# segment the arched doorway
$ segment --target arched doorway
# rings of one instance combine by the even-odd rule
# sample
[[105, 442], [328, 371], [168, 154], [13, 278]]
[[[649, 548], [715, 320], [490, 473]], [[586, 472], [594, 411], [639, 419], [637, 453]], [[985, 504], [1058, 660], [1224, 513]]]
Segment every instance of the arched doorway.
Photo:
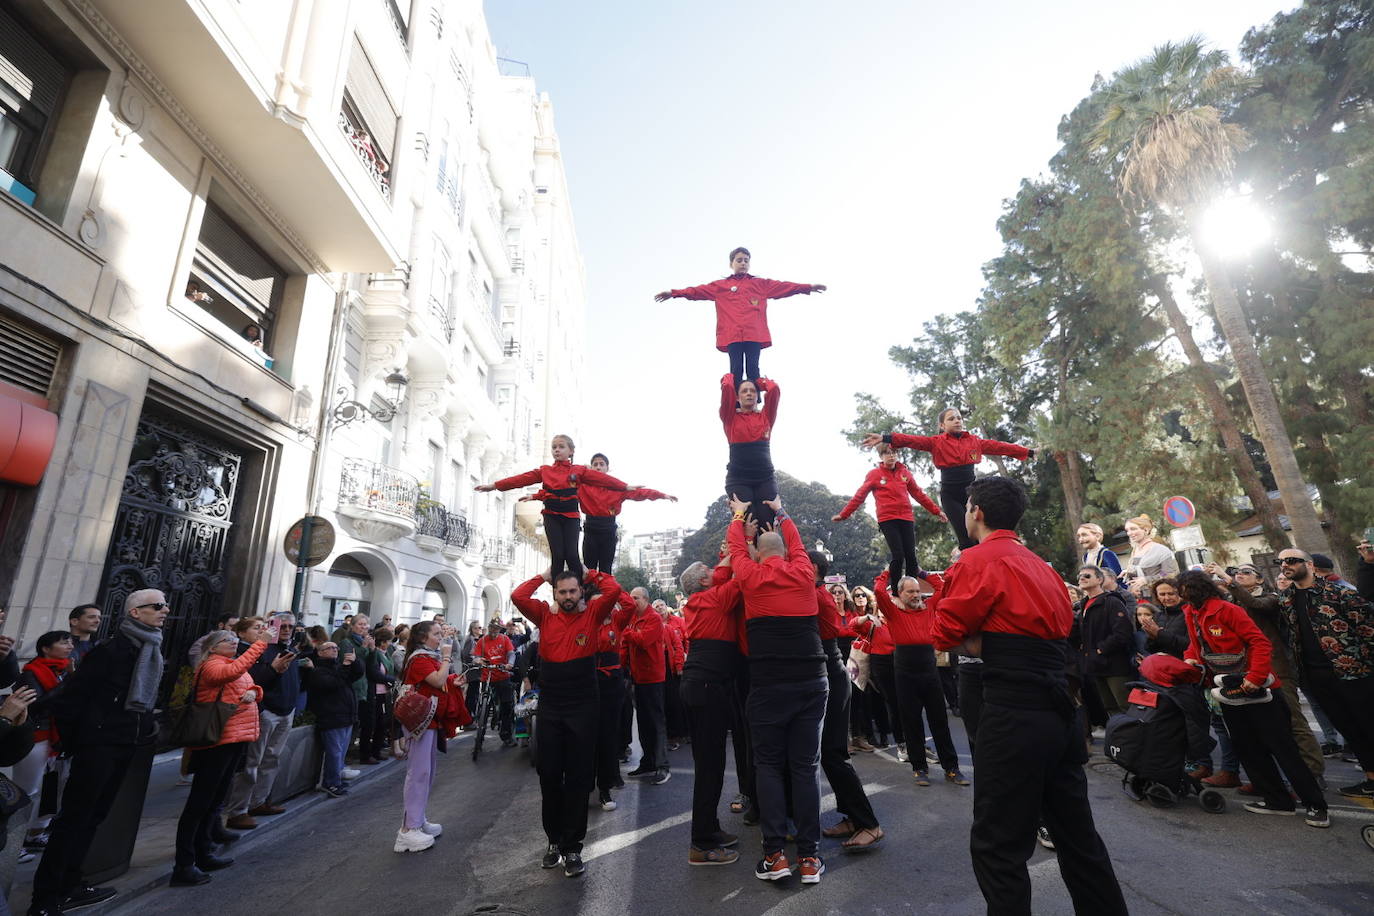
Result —
[[487, 584], [481, 592], [482, 605], [481, 610], [481, 621], [485, 623], [496, 616], [504, 616], [504, 602], [502, 594], [494, 584]]
[[450, 609], [451, 603], [444, 583], [436, 577], [430, 579], [423, 589], [419, 620], [430, 620], [437, 614], [443, 614], [447, 621], [450, 617]]
[[329, 631], [340, 625], [345, 617], [360, 613], [370, 617], [374, 596], [372, 577], [366, 566], [351, 554], [343, 554], [336, 559], [330, 567], [321, 590], [322, 603], [320, 609], [321, 624]]

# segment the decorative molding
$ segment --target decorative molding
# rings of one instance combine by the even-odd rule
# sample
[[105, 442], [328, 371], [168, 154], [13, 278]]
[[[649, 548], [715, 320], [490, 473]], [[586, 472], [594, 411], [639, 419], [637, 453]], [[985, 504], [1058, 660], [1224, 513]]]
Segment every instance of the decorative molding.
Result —
[[[332, 272], [316, 252], [309, 247], [234, 164], [113, 26], [96, 8], [92, 0], [67, 0], [70, 4], [115, 55], [127, 64], [126, 81], [135, 75], [148, 88], [159, 103], [195, 141], [220, 170], [236, 184], [239, 191], [252, 202], [278, 232], [300, 253], [315, 273], [326, 274]], [[121, 117], [128, 118], [122, 97], [120, 107]]]

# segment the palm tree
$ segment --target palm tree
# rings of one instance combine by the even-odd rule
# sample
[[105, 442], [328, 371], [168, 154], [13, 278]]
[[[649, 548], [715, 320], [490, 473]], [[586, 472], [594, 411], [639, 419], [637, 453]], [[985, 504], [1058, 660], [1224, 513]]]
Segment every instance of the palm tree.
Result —
[[1203, 212], [1227, 189], [1237, 152], [1249, 141], [1242, 128], [1225, 120], [1223, 110], [1251, 86], [1251, 79], [1229, 64], [1225, 53], [1206, 50], [1201, 39], [1195, 36], [1179, 44], [1168, 43], [1157, 48], [1151, 56], [1116, 74], [1104, 91], [1106, 111], [1088, 142], [1096, 149], [1105, 149], [1116, 165], [1123, 198], [1136, 207], [1154, 205], [1181, 216], [1191, 233], [1217, 320], [1229, 348], [1288, 515], [1296, 543], [1309, 552], [1330, 550], [1285, 427], [1274, 389], [1263, 365], [1224, 260], [1206, 246], [1198, 243]]

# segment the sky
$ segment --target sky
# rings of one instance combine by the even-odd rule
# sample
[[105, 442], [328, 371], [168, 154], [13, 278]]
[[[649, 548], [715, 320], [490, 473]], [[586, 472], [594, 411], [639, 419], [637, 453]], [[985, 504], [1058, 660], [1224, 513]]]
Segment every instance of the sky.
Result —
[[1095, 74], [1108, 76], [1162, 44], [1197, 34], [1233, 55], [1246, 30], [1295, 5], [1253, 0], [1154, 0], [1149, 4], [1072, 0], [951, 4], [912, 0], [699, 0], [692, 2], [495, 0], [484, 5], [497, 54], [528, 63], [539, 89], [551, 95], [588, 284], [585, 406], [576, 459], [604, 451], [616, 477], [678, 496], [680, 502], [627, 503], [621, 523], [632, 534], [701, 523], [709, 501], [721, 497], [728, 450], [716, 410], [727, 357], [714, 349], [714, 306], [709, 302], [652, 300], [659, 290], [701, 284], [728, 274], [728, 252], [741, 244], [752, 251], [755, 276], [828, 285], [828, 292], [773, 301], [768, 311], [773, 347], [762, 352], [761, 373], [778, 381], [782, 396], [771, 449], [776, 468], [846, 495], [857, 489], [873, 460], [841, 436], [855, 416], [854, 393], [874, 393], [893, 410], [909, 409], [907, 377], [887, 360], [888, 347], [910, 342], [933, 315], [972, 309], [982, 288], [981, 266], [1001, 250], [995, 223], [1022, 180], [1042, 173], [1056, 150], [1058, 121], [1088, 93]]

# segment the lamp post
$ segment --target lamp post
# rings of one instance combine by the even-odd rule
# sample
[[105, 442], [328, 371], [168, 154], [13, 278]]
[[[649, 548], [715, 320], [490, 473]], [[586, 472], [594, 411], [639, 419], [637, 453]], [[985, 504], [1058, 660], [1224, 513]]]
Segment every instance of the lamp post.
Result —
[[[395, 417], [404, 401], [409, 380], [405, 375], [398, 371], [394, 371], [385, 378], [386, 388], [391, 397], [375, 407], [370, 407], [355, 399], [346, 399], [339, 402], [332, 412], [332, 426], [336, 428], [344, 426], [357, 420], [375, 419], [383, 423], [388, 422]], [[335, 394], [339, 397], [346, 397], [348, 389], [341, 386]]]

